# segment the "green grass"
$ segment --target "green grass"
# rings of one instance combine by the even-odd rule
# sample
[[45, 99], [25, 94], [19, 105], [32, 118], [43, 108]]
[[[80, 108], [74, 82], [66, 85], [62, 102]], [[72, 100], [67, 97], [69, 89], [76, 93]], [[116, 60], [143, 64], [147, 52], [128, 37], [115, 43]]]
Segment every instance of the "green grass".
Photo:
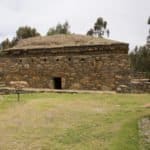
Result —
[[150, 102], [150, 95], [146, 94], [137, 95], [137, 94], [131, 95], [123, 94], [58, 94], [45, 93], [41, 94], [27, 94], [21, 95], [21, 101], [17, 102], [16, 95], [0, 96], [0, 150], [63, 150], [139, 150], [138, 121], [142, 116], [150, 115], [149, 109], [144, 108], [143, 105]]

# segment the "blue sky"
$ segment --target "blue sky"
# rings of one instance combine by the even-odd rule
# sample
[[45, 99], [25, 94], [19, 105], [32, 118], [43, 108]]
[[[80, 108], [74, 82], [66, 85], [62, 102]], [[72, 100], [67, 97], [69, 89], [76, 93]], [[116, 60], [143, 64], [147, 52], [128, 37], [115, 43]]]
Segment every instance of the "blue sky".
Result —
[[141, 45], [145, 44], [146, 40], [146, 36], [148, 35], [148, 29], [147, 20], [150, 15], [150, 0], [0, 0], [0, 19], [1, 17], [0, 26], [0, 41], [4, 40], [6, 37], [11, 38], [15, 36], [15, 32], [19, 26], [24, 26], [26, 25], [34, 27], [43, 35], [45, 35], [49, 28], [55, 26], [58, 22], [62, 23], [67, 20], [71, 26], [71, 30], [73, 33], [84, 34], [86, 33], [88, 29], [92, 27], [98, 16], [104, 17], [103, 18], [108, 21], [108, 26], [110, 30], [111, 34], [110, 38], [116, 40], [127, 42], [130, 44], [130, 48], [132, 48], [136, 45]]

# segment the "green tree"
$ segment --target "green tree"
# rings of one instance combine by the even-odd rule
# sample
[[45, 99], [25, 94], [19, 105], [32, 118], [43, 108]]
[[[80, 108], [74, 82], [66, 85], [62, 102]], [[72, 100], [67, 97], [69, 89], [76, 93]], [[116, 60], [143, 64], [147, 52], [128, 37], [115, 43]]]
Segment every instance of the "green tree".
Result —
[[148, 19], [148, 25], [150, 25], [150, 16]]
[[96, 22], [94, 23], [94, 27], [90, 29], [87, 33], [87, 35], [94, 36], [92, 35], [97, 35], [99, 37], [103, 37], [106, 33], [109, 38], [110, 32], [108, 28], [107, 30], [107, 21], [105, 21], [102, 17], [98, 17], [100, 18], [97, 18]]
[[15, 37], [11, 40], [8, 39], [8, 38], [1, 42], [0, 44], [0, 48], [1, 50], [10, 48], [16, 45], [18, 41], [19, 40]]
[[91, 28], [87, 33], [87, 35], [92, 36], [93, 36], [94, 32], [94, 29]]
[[70, 34], [69, 28], [70, 28], [69, 24], [70, 23], [66, 22], [63, 24], [58, 23], [56, 26], [57, 27], [53, 27], [48, 30], [47, 34], [48, 36], [58, 34]]
[[11, 47], [15, 46], [17, 44], [18, 40], [18, 38], [14, 37], [11, 42]]
[[1, 50], [13, 47], [14, 46], [15, 46], [20, 39], [23, 39], [31, 37], [40, 36], [40, 35], [36, 30], [35, 28], [32, 28], [28, 26], [24, 26], [26, 27], [19, 27], [17, 31], [16, 32], [16, 36], [10, 41], [7, 37], [7, 39], [1, 42], [0, 47]]
[[25, 27], [19, 27], [19, 28], [16, 32], [16, 37], [18, 40], [27, 38], [31, 37], [40, 36], [40, 35], [35, 28], [32, 28], [28, 26], [23, 26]]
[[10, 48], [11, 46], [11, 42], [8, 38], [6, 39], [3, 41], [2, 41], [0, 45], [1, 49], [1, 50]]
[[150, 47], [146, 46], [142, 46], [144, 47], [135, 47], [134, 51], [132, 51], [129, 55], [132, 69], [135, 71], [145, 72], [149, 72], [150, 74]]
[[[142, 46], [138, 48], [137, 45], [135, 48], [129, 55], [132, 69], [135, 71], [146, 72], [150, 73], [150, 35], [148, 35], [147, 40], [147, 42], [145, 46]], [[148, 19], [148, 25], [150, 25], [150, 16]]]

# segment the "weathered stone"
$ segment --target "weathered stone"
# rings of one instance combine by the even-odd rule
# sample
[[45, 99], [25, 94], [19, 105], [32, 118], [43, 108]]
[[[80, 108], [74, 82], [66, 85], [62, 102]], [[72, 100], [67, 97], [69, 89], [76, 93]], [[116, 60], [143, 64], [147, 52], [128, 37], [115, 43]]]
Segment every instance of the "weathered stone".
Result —
[[27, 69], [31, 68], [30, 67], [30, 65], [28, 64], [24, 64], [24, 68]]
[[[45, 88], [54, 88], [53, 83], [51, 81], [53, 77], [60, 77], [61, 79], [65, 79], [63, 86], [64, 89], [84, 89], [111, 90], [115, 90], [117, 86], [128, 80], [128, 69], [127, 71], [123, 68], [118, 66], [118, 61], [125, 59], [127, 54], [122, 53], [118, 54], [103, 54], [100, 52], [95, 54], [95, 52], [88, 54], [82, 54], [82, 59], [80, 53], [75, 54], [73, 55], [68, 52], [67, 55], [63, 52], [58, 56], [54, 56], [49, 53], [46, 54], [46, 62], [44, 64], [43, 60], [45, 57], [43, 57], [43, 51], [41, 48], [41, 54], [33, 56], [32, 57], [29, 50], [29, 54], [23, 55], [15, 56], [12, 51], [10, 55], [6, 54], [2, 59], [1, 57], [0, 62], [8, 62], [3, 68], [5, 74], [1, 80], [8, 82], [14, 80], [24, 80], [29, 83], [30, 87]], [[24, 62], [27, 62], [23, 65], [20, 65], [20, 59], [23, 59]], [[100, 60], [98, 62], [94, 59], [99, 56]], [[110, 56], [113, 56], [113, 60], [109, 62]], [[15, 58], [15, 62], [15, 67], [13, 67], [14, 63], [13, 61]], [[115, 79], [115, 73], [119, 77]], [[67, 60], [70, 55], [71, 60]], [[70, 48], [71, 52], [73, 48]], [[128, 65], [127, 63], [123, 65]], [[125, 74], [121, 72], [126, 72]], [[19, 70], [16, 68], [20, 68]], [[42, 57], [39, 56], [42, 55]], [[102, 58], [105, 57], [105, 59]], [[28, 71], [25, 70], [28, 69]], [[15, 74], [15, 78], [14, 75], [12, 75]], [[8, 69], [11, 68], [13, 69]]]
[[[2, 52], [3, 54], [0, 59], [0, 81], [4, 81], [7, 86], [10, 81], [26, 81], [30, 87], [37, 88], [56, 88], [56, 80], [60, 80], [62, 89], [71, 89], [94, 90], [116, 90], [120, 92], [144, 91], [150, 91], [149, 84], [149, 80], [142, 78], [142, 75], [140, 74], [142, 80], [138, 80], [133, 76], [131, 76], [131, 72], [129, 63], [128, 58], [128, 44], [124, 43], [114, 42], [107, 40], [103, 43], [99, 44], [85, 44], [85, 40], [82, 36], [81, 42], [76, 36], [72, 38], [81, 43], [83, 39], [84, 44], [78, 45], [74, 45], [64, 46], [58, 46], [52, 47], [50, 44], [50, 47], [45, 47], [45, 45], [40, 46], [39, 44], [30, 47], [27, 42], [26, 48], [22, 45], [24, 47], [15, 48], [8, 50]], [[52, 45], [58, 42], [55, 38], [55, 43], [52, 39]], [[33, 43], [36, 42], [33, 37]], [[32, 41], [26, 40], [30, 43]], [[39, 39], [43, 41], [43, 38]], [[67, 39], [63, 40], [67, 42]], [[103, 41], [105, 39], [99, 39]], [[75, 44], [74, 40], [73, 42]]]

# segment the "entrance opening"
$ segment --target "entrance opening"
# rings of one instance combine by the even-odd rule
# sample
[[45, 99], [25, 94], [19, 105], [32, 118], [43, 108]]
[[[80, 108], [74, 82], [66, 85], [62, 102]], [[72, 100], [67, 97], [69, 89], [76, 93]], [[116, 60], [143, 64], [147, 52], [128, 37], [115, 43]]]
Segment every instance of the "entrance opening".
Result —
[[62, 85], [61, 78], [60, 77], [57, 77], [53, 78], [54, 85], [54, 89], [62, 89]]

